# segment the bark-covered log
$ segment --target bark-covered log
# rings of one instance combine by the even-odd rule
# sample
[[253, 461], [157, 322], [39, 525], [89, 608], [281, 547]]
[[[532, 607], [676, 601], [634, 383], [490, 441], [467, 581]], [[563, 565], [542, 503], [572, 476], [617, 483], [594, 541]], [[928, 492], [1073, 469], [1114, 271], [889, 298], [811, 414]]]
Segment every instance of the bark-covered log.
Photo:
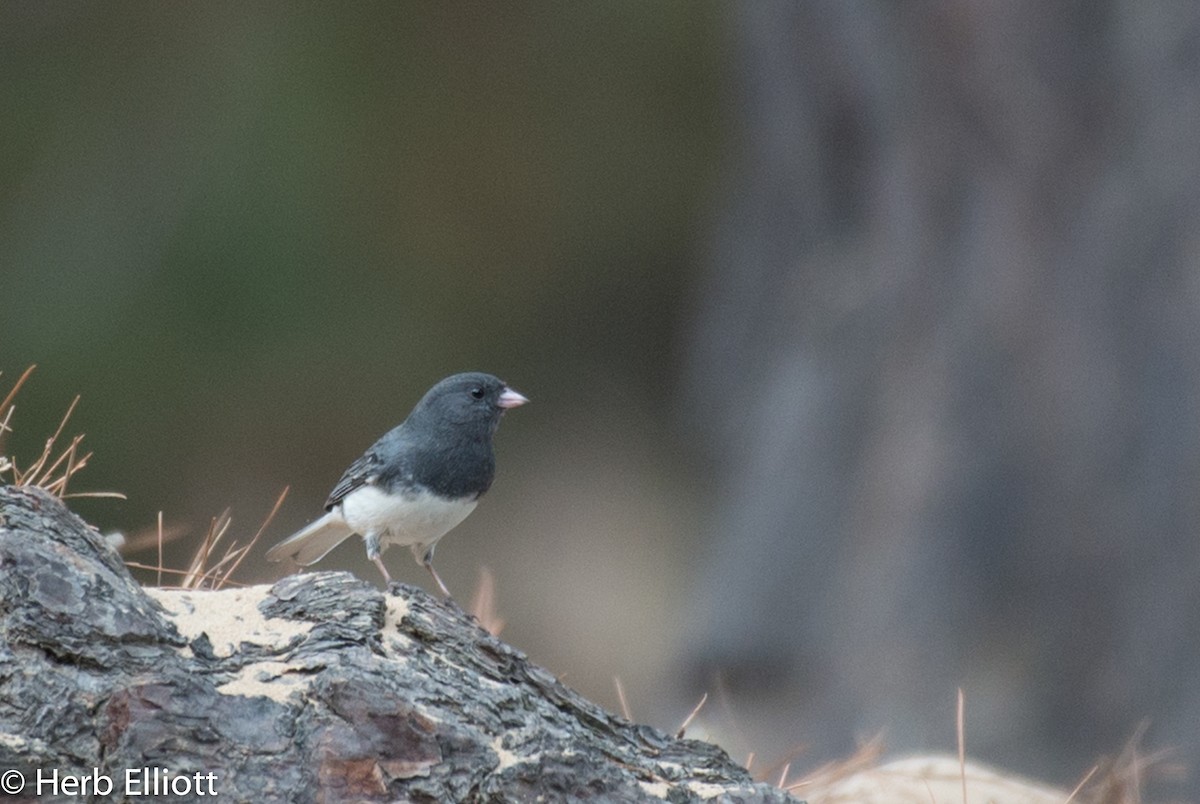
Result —
[[[412, 587], [394, 585], [386, 595], [345, 572], [293, 575], [273, 585], [208, 592], [143, 589], [104, 540], [55, 498], [37, 490], [0, 486], [0, 772], [20, 772], [25, 800], [122, 800], [158, 790], [168, 800], [281, 801], [673, 801], [784, 802], [793, 800], [776, 788], [756, 783], [718, 748], [626, 722], [583, 699], [513, 648], [490, 636], [459, 609]], [[11, 773], [0, 778], [8, 793], [20, 779]]]

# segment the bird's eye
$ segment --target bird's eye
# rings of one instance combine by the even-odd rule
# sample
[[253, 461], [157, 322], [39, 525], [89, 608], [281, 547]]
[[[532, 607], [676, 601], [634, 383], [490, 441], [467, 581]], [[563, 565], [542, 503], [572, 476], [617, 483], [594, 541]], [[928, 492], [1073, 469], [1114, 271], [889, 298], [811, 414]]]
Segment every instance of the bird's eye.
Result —
[[470, 390], [470, 394], [473, 398], [478, 399], [482, 399], [485, 394], [484, 390], [480, 387], [476, 386]]

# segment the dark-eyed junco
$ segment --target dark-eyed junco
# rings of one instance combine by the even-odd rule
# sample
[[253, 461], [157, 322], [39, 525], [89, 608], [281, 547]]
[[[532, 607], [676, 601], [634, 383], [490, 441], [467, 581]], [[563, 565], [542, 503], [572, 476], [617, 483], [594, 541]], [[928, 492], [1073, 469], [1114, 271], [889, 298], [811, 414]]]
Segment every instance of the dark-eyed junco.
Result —
[[347, 469], [325, 503], [326, 514], [269, 550], [267, 560], [278, 561], [288, 557], [302, 566], [314, 563], [355, 532], [363, 536], [369, 558], [376, 563], [388, 584], [391, 580], [380, 554], [391, 544], [410, 546], [415, 558], [429, 571], [445, 596], [451, 596], [431, 563], [437, 541], [467, 517], [493, 482], [495, 467], [492, 439], [504, 411], [529, 401], [493, 375], [475, 372], [452, 375], [433, 386], [401, 424], [383, 436]]

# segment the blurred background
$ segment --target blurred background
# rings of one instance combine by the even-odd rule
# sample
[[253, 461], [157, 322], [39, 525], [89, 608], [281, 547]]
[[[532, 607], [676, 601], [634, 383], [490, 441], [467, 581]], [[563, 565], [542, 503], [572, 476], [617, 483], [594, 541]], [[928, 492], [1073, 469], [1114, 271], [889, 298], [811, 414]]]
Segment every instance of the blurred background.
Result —
[[[965, 689], [969, 754], [1068, 786], [1147, 723], [1143, 746], [1194, 760], [1200, 732], [1200, 7], [1179, 2], [758, 2], [754, 3], [438, 4], [0, 4], [0, 391], [33, 362], [3, 453], [30, 462], [77, 392], [83, 399], [71, 422], [95, 456], [72, 490], [121, 490], [128, 501], [77, 499], [72, 506], [100, 529], [147, 535], [161, 510], [168, 533], [167, 564], [185, 566], [213, 517], [231, 507], [234, 537], [250, 539], [285, 485], [292, 490], [239, 579], [266, 582], [286, 571], [261, 559], [263, 549], [315, 517], [340, 472], [444, 374], [475, 368], [498, 374], [534, 401], [506, 417], [497, 439], [499, 478], [481, 508], [438, 547], [438, 569], [465, 601], [486, 566], [494, 572], [505, 637], [597, 702], [617, 710], [614, 677], [622, 681], [634, 719], [674, 730], [706, 690], [711, 697], [689, 733], [718, 741], [764, 774], [776, 762], [809, 768], [880, 732], [893, 753], [955, 747], [955, 688]], [[377, 580], [356, 540], [318, 564]], [[430, 588], [426, 574], [401, 550], [386, 556], [395, 576]]]

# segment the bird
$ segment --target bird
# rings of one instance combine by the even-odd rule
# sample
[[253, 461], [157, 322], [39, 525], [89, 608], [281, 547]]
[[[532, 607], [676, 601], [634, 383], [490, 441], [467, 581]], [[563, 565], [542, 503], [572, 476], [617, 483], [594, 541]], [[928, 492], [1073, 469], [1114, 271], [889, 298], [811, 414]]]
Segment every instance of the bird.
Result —
[[467, 517], [493, 482], [495, 474], [493, 439], [503, 413], [530, 401], [494, 375], [480, 372], [465, 372], [446, 377], [428, 390], [402, 423], [385, 434], [347, 468], [324, 504], [325, 514], [268, 550], [266, 559], [277, 562], [286, 558], [305, 566], [315, 563], [354, 533], [363, 536], [368, 556], [381, 571], [386, 586], [392, 581], [381, 555], [391, 544], [409, 546], [415, 559], [431, 574], [446, 599], [452, 596], [431, 562], [438, 541]]

